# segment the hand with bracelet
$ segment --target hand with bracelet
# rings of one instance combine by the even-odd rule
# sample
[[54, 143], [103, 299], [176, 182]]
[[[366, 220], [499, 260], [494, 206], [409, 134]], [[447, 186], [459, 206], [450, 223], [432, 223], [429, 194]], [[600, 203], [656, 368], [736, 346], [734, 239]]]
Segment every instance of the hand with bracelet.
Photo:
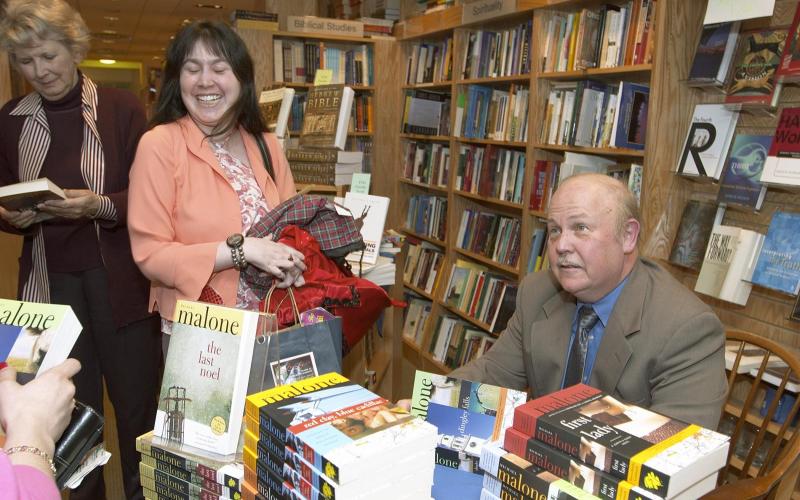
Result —
[[304, 261], [304, 255], [299, 251], [285, 244], [273, 241], [271, 235], [263, 238], [247, 237], [238, 234], [234, 234], [218, 247], [215, 271], [230, 267], [234, 267], [241, 271], [248, 265], [252, 265], [275, 276], [278, 288], [286, 288], [290, 286], [301, 286], [305, 283], [302, 274], [306, 269]]
[[[52, 462], [55, 444], [70, 421], [74, 401], [75, 387], [70, 379], [82, 368], [76, 359], [67, 359], [62, 363], [48, 370], [35, 379], [22, 386], [16, 382], [16, 370], [9, 367], [0, 370], [0, 425], [7, 436], [1, 453], [7, 454], [11, 464], [16, 466], [23, 465], [35, 468], [52, 478], [54, 473]], [[6, 471], [0, 471], [0, 477], [4, 476]]]

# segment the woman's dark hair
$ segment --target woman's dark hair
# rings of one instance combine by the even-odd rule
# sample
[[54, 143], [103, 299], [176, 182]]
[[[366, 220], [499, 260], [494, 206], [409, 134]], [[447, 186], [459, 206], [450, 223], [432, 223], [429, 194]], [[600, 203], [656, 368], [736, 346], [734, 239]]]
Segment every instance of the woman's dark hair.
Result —
[[163, 82], [154, 115], [149, 123], [151, 127], [175, 121], [188, 113], [181, 96], [180, 83], [181, 70], [186, 59], [196, 44], [200, 41], [213, 54], [226, 60], [229, 64], [241, 87], [239, 100], [228, 110], [210, 135], [214, 136], [224, 134], [236, 125], [240, 125], [251, 134], [256, 135], [266, 132], [267, 128], [259, 111], [255, 87], [253, 62], [242, 39], [226, 24], [216, 21], [197, 21], [187, 25], [180, 30], [167, 48]]

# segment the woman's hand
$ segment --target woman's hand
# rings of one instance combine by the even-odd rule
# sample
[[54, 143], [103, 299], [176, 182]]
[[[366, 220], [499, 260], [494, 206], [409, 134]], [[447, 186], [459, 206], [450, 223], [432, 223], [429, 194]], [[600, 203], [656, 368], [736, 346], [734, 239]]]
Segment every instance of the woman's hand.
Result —
[[0, 423], [7, 436], [5, 447], [20, 445], [36, 446], [52, 456], [54, 445], [70, 421], [72, 411], [74, 404], [75, 387], [71, 379], [82, 367], [76, 359], [68, 359], [37, 377], [23, 386], [16, 382], [16, 370], [10, 367], [0, 370]]
[[0, 206], [0, 217], [9, 224], [19, 229], [24, 229], [36, 222], [38, 222], [38, 217], [41, 215], [35, 210], [7, 210]]
[[43, 212], [57, 217], [61, 217], [69, 219], [92, 218], [98, 213], [100, 206], [100, 196], [90, 190], [84, 189], [65, 189], [64, 192], [67, 198], [63, 200], [47, 200], [36, 207]]
[[249, 264], [253, 265], [273, 275], [278, 281], [277, 288], [285, 288], [292, 286], [301, 286], [305, 283], [302, 274], [306, 269], [304, 262], [304, 255], [297, 250], [287, 245], [273, 241], [271, 235], [264, 238], [246, 237], [243, 249], [245, 258]]

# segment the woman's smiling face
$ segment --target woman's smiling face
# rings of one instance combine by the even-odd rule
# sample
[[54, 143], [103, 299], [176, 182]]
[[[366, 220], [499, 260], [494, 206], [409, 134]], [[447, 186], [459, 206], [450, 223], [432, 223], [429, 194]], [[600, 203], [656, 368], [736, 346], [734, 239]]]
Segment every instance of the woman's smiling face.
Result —
[[197, 42], [185, 60], [181, 69], [180, 78], [180, 87], [182, 100], [190, 116], [207, 135], [219, 125], [225, 114], [239, 99], [241, 95], [241, 85], [227, 60], [214, 54], [201, 42]]

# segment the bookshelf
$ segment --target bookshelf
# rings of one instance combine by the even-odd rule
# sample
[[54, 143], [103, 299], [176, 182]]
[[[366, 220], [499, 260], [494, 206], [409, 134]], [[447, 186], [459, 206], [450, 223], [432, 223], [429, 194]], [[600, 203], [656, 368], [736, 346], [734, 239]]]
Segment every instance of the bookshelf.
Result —
[[[404, 379], [413, 379], [413, 370], [417, 368], [446, 373], [452, 369], [429, 352], [436, 334], [437, 321], [442, 317], [455, 317], [484, 332], [490, 329], [491, 321], [479, 320], [448, 303], [448, 278], [453, 267], [458, 260], [485, 267], [490, 274], [517, 284], [526, 274], [533, 238], [537, 230], [544, 229], [545, 210], [532, 210], [528, 207], [534, 180], [534, 166], [537, 161], [562, 161], [566, 152], [598, 155], [616, 162], [643, 164], [646, 177], [656, 156], [652, 130], [648, 130], [649, 141], [645, 150], [608, 147], [586, 147], [563, 144], [546, 144], [540, 140], [541, 128], [546, 119], [546, 107], [549, 91], [555, 85], [589, 79], [610, 83], [626, 81], [651, 85], [649, 129], [655, 118], [673, 120], [679, 115], [658, 92], [655, 70], [659, 60], [674, 57], [658, 43], [665, 37], [664, 18], [679, 11], [678, 2], [669, 0], [656, 2], [654, 52], [652, 60], [609, 67], [545, 72], [543, 62], [548, 21], [557, 16], [568, 16], [599, 5], [594, 1], [519, 1], [513, 14], [474, 25], [461, 25], [463, 6], [459, 5], [427, 15], [405, 20], [396, 30], [403, 46], [403, 56], [408, 58], [417, 44], [453, 36], [454, 54], [452, 81], [420, 84], [406, 84], [403, 89], [425, 89], [448, 93], [452, 96], [451, 121], [453, 128], [448, 136], [400, 135], [401, 151], [409, 141], [442, 143], [449, 147], [451, 164], [446, 186], [410, 178], [398, 181], [397, 195], [402, 201], [421, 196], [435, 196], [447, 199], [447, 232], [444, 239], [423, 238], [418, 229], [405, 227], [406, 234], [437, 247], [445, 254], [443, 268], [438, 272], [434, 289], [429, 294], [410, 283], [404, 283], [404, 290], [431, 301], [431, 311], [419, 344], [404, 337]], [[457, 126], [464, 121], [457, 116], [459, 94], [468, 94], [472, 87], [487, 93], [522, 88], [528, 91], [527, 136], [510, 140], [501, 140], [481, 134], [466, 133]], [[460, 153], [465, 149], [494, 148], [516, 152], [525, 156], [521, 192], [516, 199], [507, 199], [464, 184], [458, 173]], [[473, 66], [463, 58], [470, 53], [471, 39], [477, 30], [501, 32], [530, 23], [532, 33], [528, 48], [530, 66], [511, 74], [492, 75], [464, 73], [463, 68]], [[499, 262], [496, 253], [476, 252], [457, 241], [462, 215], [468, 210], [492, 213], [518, 221], [518, 258]], [[404, 157], [397, 177], [403, 178], [406, 173]], [[405, 202], [400, 211], [408, 209], [410, 202]], [[411, 388], [403, 387], [404, 394]]]
[[[325, 44], [345, 49], [365, 47], [371, 55], [373, 63], [371, 70], [372, 78], [368, 84], [349, 85], [355, 90], [354, 110], [360, 96], [370, 96], [373, 108], [369, 130], [349, 131], [347, 149], [356, 148], [356, 141], [371, 141], [371, 155], [372, 175], [370, 192], [377, 195], [393, 197], [394, 191], [394, 178], [383, 174], [375, 168], [388, 164], [399, 153], [393, 117], [398, 116], [399, 110], [393, 106], [400, 101], [401, 91], [397, 83], [399, 76], [399, 68], [385, 62], [396, 60], [399, 56], [399, 45], [391, 38], [362, 38], [279, 31], [269, 31], [243, 28], [237, 30], [247, 46], [254, 60], [256, 85], [259, 90], [285, 84], [296, 89], [296, 95], [305, 93], [311, 84], [307, 82], [291, 82], [275, 81], [274, 40], [293, 41], [305, 44]], [[392, 332], [399, 332], [402, 326], [402, 313], [390, 307], [385, 311], [381, 336], [375, 327], [355, 346], [343, 361], [343, 373], [353, 380], [361, 381], [374, 372], [369, 388], [392, 400], [399, 397], [400, 365], [392, 360], [399, 358], [400, 342]], [[298, 186], [323, 195], [342, 195], [348, 189], [338, 186], [309, 186]], [[386, 227], [395, 227], [397, 208], [391, 205]], [[403, 297], [397, 290], [390, 289], [389, 293], [395, 298]], [[290, 131], [291, 137], [300, 136], [296, 131]], [[402, 266], [402, 256], [397, 258], [397, 265]]]

